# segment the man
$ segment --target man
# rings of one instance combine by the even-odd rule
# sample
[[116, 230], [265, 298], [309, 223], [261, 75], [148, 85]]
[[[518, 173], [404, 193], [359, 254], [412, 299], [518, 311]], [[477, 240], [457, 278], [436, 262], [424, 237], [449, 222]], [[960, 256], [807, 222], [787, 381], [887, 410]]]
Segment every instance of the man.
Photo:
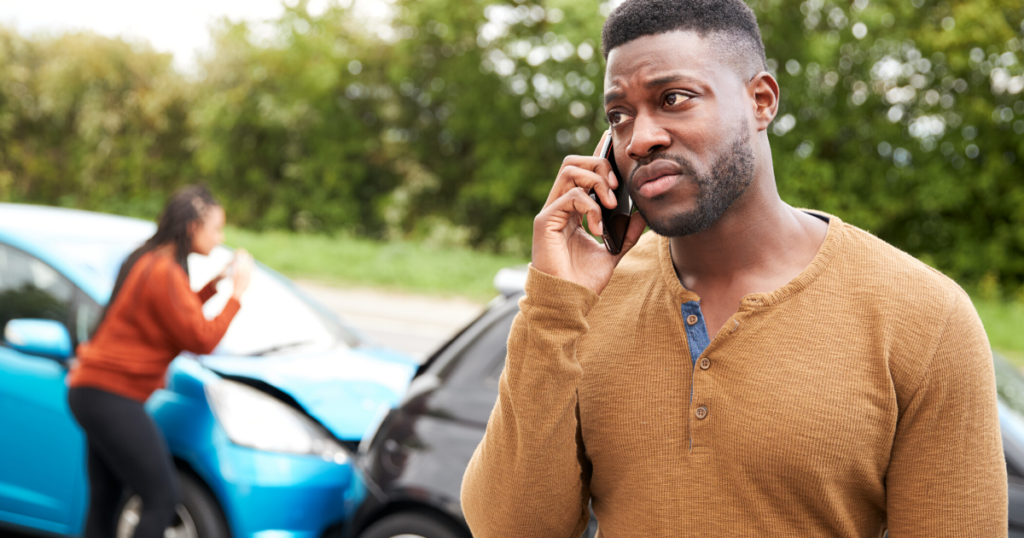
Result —
[[[621, 255], [611, 256], [581, 226], [583, 215], [600, 231], [600, 208], [587, 194], [592, 190], [611, 207], [617, 182], [604, 158], [566, 157], [544, 209], [535, 219], [532, 261], [520, 314], [513, 324], [499, 398], [463, 481], [462, 504], [474, 536], [575, 537], [586, 527], [590, 501], [603, 537], [690, 536], [694, 537], [787, 536], [878, 537], [887, 529], [892, 537], [1007, 536], [1007, 485], [999, 431], [993, 368], [986, 336], [969, 298], [949, 279], [880, 240], [832, 216], [791, 208], [777, 194], [767, 130], [777, 111], [779, 88], [768, 72], [755, 16], [741, 0], [628, 0], [613, 12], [604, 26], [605, 100], [616, 161], [637, 208]], [[645, 224], [655, 232], [640, 237]]]

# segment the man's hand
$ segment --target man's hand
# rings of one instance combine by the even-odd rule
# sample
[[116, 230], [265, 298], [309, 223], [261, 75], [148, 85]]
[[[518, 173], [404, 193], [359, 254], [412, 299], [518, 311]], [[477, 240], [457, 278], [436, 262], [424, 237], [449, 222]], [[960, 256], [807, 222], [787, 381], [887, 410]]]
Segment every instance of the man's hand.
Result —
[[603, 136], [593, 157], [572, 155], [565, 158], [545, 205], [534, 221], [532, 264], [535, 269], [589, 288], [599, 294], [609, 282], [614, 269], [623, 256], [636, 244], [646, 224], [639, 212], [632, 215], [621, 252], [615, 256], [583, 229], [583, 218], [585, 214], [591, 230], [600, 234], [602, 230], [601, 207], [588, 195], [592, 189], [608, 208], [615, 208], [616, 200], [613, 189], [617, 187], [617, 180], [608, 161], [598, 155], [604, 139]]

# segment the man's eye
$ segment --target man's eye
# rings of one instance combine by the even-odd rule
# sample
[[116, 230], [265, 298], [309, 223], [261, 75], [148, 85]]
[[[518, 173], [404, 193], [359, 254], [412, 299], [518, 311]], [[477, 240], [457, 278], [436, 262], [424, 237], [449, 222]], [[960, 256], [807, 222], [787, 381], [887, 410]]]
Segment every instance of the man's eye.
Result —
[[674, 106], [683, 103], [690, 97], [680, 92], [673, 92], [675, 93], [670, 93], [665, 96], [664, 100], [665, 106]]
[[610, 125], [615, 125], [619, 123], [623, 120], [623, 115], [619, 112], [613, 111], [608, 114], [608, 121]]

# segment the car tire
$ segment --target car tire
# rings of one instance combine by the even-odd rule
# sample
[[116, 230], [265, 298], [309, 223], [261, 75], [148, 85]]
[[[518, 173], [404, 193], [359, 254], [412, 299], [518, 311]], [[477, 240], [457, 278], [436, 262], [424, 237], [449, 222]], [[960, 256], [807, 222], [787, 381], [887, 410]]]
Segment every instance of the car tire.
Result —
[[[179, 472], [178, 477], [181, 490], [181, 501], [177, 508], [177, 513], [174, 521], [164, 535], [175, 538], [230, 538], [230, 532], [218, 503], [211, 493], [198, 479], [187, 473]], [[141, 503], [139, 497], [128, 492], [119, 512], [115, 537], [120, 538], [131, 538], [138, 521], [138, 513]]]
[[415, 512], [403, 512], [387, 516], [374, 523], [360, 534], [359, 538], [469, 538], [468, 534], [451, 523], [427, 514]]

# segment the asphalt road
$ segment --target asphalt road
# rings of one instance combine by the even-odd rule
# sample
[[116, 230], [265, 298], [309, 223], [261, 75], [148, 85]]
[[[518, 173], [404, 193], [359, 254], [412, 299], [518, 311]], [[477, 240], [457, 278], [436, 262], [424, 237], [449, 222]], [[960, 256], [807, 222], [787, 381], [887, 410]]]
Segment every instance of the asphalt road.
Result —
[[312, 282], [299, 280], [297, 284], [312, 297], [332, 310], [348, 323], [376, 342], [422, 359], [473, 320], [483, 311], [484, 305], [457, 298], [440, 298], [375, 290], [363, 288], [338, 288]]

